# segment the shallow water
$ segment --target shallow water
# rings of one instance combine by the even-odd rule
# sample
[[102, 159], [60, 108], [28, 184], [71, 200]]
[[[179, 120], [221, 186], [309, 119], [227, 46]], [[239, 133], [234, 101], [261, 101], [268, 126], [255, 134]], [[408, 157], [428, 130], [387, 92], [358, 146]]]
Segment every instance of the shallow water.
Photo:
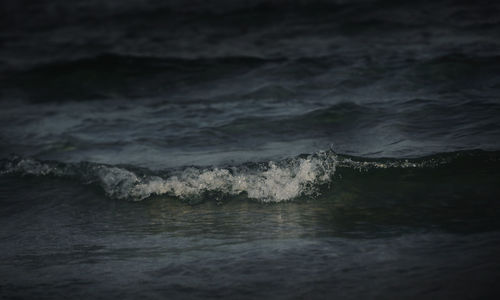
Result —
[[499, 275], [500, 223], [500, 171], [500, 40], [500, 8], [495, 2], [431, 1], [404, 3], [389, 1], [245, 1], [186, 2], [174, 1], [110, 1], [105, 4], [89, 0], [5, 3], [0, 34], [0, 296], [4, 298], [300, 298], [494, 298], [500, 294], [495, 280]]

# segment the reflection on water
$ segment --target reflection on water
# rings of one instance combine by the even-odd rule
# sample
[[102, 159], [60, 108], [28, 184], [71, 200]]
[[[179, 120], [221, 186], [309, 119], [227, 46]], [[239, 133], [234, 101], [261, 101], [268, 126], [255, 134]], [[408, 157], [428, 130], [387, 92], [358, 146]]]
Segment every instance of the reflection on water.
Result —
[[[26, 177], [1, 177], [2, 215], [0, 222], [0, 258], [2, 269], [2, 289], [7, 297], [43, 295], [48, 298], [69, 296], [86, 297], [98, 293], [104, 297], [117, 297], [134, 298], [139, 296], [204, 298], [208, 297], [245, 298], [263, 297], [286, 298], [290, 296], [319, 298], [333, 295], [350, 298], [381, 295], [398, 298], [425, 294], [430, 291], [439, 297], [461, 297], [470, 290], [476, 295], [490, 295], [496, 291], [492, 282], [500, 265], [496, 254], [500, 244], [499, 224], [496, 217], [500, 208], [496, 200], [496, 177], [483, 171], [463, 177], [475, 176], [474, 185], [462, 186], [460, 176], [453, 181], [428, 179], [409, 171], [387, 183], [384, 173], [356, 173], [358, 180], [349, 179], [350, 174], [344, 170], [342, 178], [337, 178], [330, 192], [314, 198], [306, 197], [283, 203], [262, 203], [244, 198], [230, 198], [214, 201], [207, 199], [196, 204], [169, 197], [154, 197], [137, 203], [105, 198], [101, 190], [66, 180]], [[471, 277], [479, 278], [477, 282], [470, 282]], [[448, 193], [438, 193], [448, 188]]]

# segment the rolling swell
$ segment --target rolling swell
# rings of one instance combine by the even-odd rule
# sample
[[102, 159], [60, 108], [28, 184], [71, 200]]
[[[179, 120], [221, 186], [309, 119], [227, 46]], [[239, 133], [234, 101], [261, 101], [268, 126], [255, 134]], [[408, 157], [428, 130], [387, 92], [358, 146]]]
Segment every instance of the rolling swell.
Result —
[[1, 161], [0, 168], [0, 176], [43, 176], [72, 179], [88, 184], [99, 185], [109, 197], [114, 199], [141, 200], [154, 196], [166, 196], [192, 201], [216, 199], [244, 198], [253, 199], [263, 202], [280, 202], [307, 197], [317, 199], [332, 199], [337, 200], [359, 198], [370, 199], [374, 194], [376, 198], [398, 199], [403, 200], [407, 198], [424, 199], [426, 194], [443, 199], [477, 197], [476, 201], [483, 199], [495, 200], [499, 192], [496, 182], [500, 179], [498, 172], [500, 165], [500, 151], [490, 152], [479, 150], [473, 150], [439, 154], [413, 159], [394, 159], [390, 158], [374, 159], [341, 155], [330, 151], [300, 156], [275, 162], [247, 163], [237, 166], [231, 166], [207, 168], [191, 167], [153, 172], [147, 169], [142, 169], [132, 166], [117, 166], [84, 162], [72, 164], [38, 160], [18, 157]]
[[269, 63], [279, 63], [285, 59], [270, 59], [248, 56], [229, 56], [205, 58], [163, 57], [140, 55], [125, 55], [113, 53], [104, 53], [94, 56], [74, 59], [70, 60], [54, 61], [23, 70], [12, 71], [2, 81], [0, 85], [6, 93], [20, 94], [32, 101], [37, 102], [80, 100], [96, 100], [121, 96], [133, 98], [141, 96], [156, 95], [161, 91], [174, 90], [181, 86], [222, 78], [247, 71]]

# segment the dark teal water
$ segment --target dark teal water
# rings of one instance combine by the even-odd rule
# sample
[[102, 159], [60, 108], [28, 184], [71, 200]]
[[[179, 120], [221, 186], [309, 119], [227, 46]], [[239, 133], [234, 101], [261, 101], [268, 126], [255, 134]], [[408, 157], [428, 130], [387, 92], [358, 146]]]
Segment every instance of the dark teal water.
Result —
[[3, 2], [0, 32], [0, 299], [104, 298], [187, 299], [207, 298], [248, 299], [400, 298], [498, 299], [500, 232], [500, 116], [500, 6], [492, 1], [420, 1], [409, 3], [394, 1], [214, 1], [107, 1]]

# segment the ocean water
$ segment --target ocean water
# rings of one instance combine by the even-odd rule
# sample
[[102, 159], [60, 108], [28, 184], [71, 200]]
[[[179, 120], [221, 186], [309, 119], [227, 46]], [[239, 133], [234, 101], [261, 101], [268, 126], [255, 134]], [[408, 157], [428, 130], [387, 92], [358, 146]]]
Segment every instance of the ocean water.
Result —
[[494, 1], [390, 1], [386, 0], [326, 1], [133, 1], [2, 1], [0, 16], [0, 299], [120, 298], [125, 299], [329, 299], [428, 299], [495, 299], [499, 297], [500, 247], [500, 4]]

